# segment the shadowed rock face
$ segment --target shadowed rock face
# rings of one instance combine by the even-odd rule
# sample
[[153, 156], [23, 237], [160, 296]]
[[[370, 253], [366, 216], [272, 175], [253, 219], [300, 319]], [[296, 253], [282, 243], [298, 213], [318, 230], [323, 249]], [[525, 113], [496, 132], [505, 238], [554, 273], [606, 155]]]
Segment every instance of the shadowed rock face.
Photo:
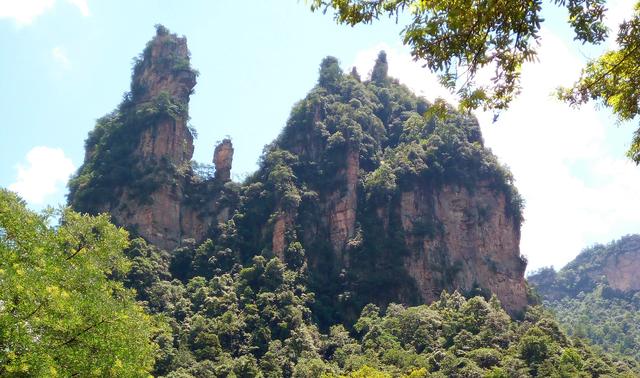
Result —
[[[169, 103], [169, 110], [141, 124], [131, 153], [137, 172], [149, 171], [157, 183], [144, 199], [135, 195], [134, 182], [124, 183], [115, 200], [96, 207], [96, 211], [109, 211], [117, 224], [125, 226], [159, 247], [171, 250], [188, 238], [199, 242], [216, 235], [217, 227], [234, 216], [240, 254], [271, 253], [286, 261], [288, 249], [293, 242], [300, 242], [304, 248], [315, 291], [321, 291], [328, 308], [352, 299], [354, 315], [360, 302], [417, 304], [436, 300], [443, 290], [460, 290], [466, 293], [495, 293], [512, 315], [522, 310], [528, 304], [524, 276], [525, 264], [519, 253], [520, 225], [509, 212], [509, 200], [504, 188], [496, 185], [496, 177], [473, 183], [473, 187], [417, 176], [396, 185], [381, 201], [364, 184], [383, 163], [383, 158], [412, 143], [423, 152], [429, 149], [427, 136], [422, 140], [401, 139], [399, 133], [414, 126], [408, 121], [418, 119], [423, 129], [434, 128], [421, 121], [426, 105], [386, 76], [375, 83], [362, 83], [357, 79], [336, 75], [336, 69], [323, 77], [328, 88], [316, 88], [296, 111], [278, 139], [266, 149], [260, 169], [240, 189], [242, 201], [223, 201], [227, 186], [238, 185], [230, 182], [234, 150], [230, 140], [226, 139], [216, 146], [213, 155], [215, 177], [199, 177], [192, 168], [193, 136], [187, 126], [189, 97], [195, 85], [196, 73], [189, 68], [189, 53], [185, 39], [161, 30], [148, 45], [134, 69], [131, 99], [134, 111]], [[458, 127], [469, 129], [463, 146], [483, 149], [477, 121], [462, 118]], [[395, 106], [391, 104], [392, 92], [407, 97]], [[336, 94], [342, 85], [349, 90]]]

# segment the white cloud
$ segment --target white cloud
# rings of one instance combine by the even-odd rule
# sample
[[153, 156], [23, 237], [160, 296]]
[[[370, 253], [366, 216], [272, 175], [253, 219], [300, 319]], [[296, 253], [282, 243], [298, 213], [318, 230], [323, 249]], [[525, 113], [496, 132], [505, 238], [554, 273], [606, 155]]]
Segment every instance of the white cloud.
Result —
[[52, 56], [53, 60], [59, 64], [62, 68], [67, 70], [71, 68], [71, 63], [69, 59], [63, 49], [59, 47], [54, 47], [52, 50]]
[[90, 11], [88, 5], [87, 0], [67, 0], [67, 2], [77, 7], [78, 9], [84, 17], [86, 17], [90, 15]]
[[18, 25], [24, 25], [31, 24], [35, 18], [36, 18], [52, 8], [55, 4], [55, 0], [0, 0], [0, 19], [7, 18], [13, 19]]
[[9, 185], [9, 189], [16, 192], [27, 201], [33, 204], [42, 204], [47, 196], [55, 193], [60, 190], [62, 185], [64, 185], [75, 168], [70, 158], [66, 157], [62, 149], [43, 146], [38, 146], [31, 149], [26, 156], [27, 165], [17, 164], [18, 177], [16, 181]]
[[[617, 145], [614, 153], [608, 148], [613, 134], [619, 133], [605, 111], [597, 111], [591, 103], [579, 109], [573, 109], [553, 97], [552, 93], [557, 86], [571, 84], [579, 73], [583, 62], [564, 42], [543, 28], [538, 63], [525, 64], [522, 74], [522, 93], [500, 117], [496, 123], [492, 123], [492, 113], [477, 113], [482, 128], [486, 144], [512, 171], [516, 180], [516, 185], [526, 201], [525, 220], [522, 230], [521, 252], [528, 257], [530, 270], [549, 265], [560, 267], [575, 257], [583, 248], [596, 242], [607, 242], [628, 233], [640, 232], [640, 202], [636, 201], [640, 180], [640, 168], [635, 167], [624, 155], [625, 146]], [[357, 54], [355, 65], [361, 73], [369, 71], [377, 53], [383, 47], [387, 52], [390, 74], [419, 94], [424, 94], [427, 99], [442, 97], [450, 101], [452, 96], [438, 84], [436, 77], [411, 59], [407, 52], [380, 45]]]
[[[19, 27], [32, 24], [34, 20], [46, 12], [52, 10], [56, 3], [56, 0], [0, 0], [0, 19], [6, 18], [9, 19], [13, 19]], [[90, 14], [89, 8], [86, 0], [67, 0], [67, 3], [76, 7], [84, 17], [91, 15]]]

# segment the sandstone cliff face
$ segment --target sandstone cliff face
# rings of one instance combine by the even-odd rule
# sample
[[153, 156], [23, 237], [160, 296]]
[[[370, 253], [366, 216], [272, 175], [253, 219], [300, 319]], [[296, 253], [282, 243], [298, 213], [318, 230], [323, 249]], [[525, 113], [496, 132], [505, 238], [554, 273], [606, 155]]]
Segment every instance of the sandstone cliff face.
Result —
[[[606, 260], [601, 274], [606, 277], [609, 284], [612, 288], [623, 292], [636, 291], [640, 290], [640, 242], [635, 247], [615, 256], [609, 256]], [[594, 271], [591, 275], [593, 279], [597, 279], [598, 273]]]
[[190, 53], [187, 46], [187, 41], [185, 37], [180, 38], [173, 34], [169, 34], [168, 31], [159, 29], [155, 37], [148, 45], [143, 53], [142, 58], [135, 67], [132, 83], [134, 101], [140, 103], [154, 99], [163, 91], [183, 103], [188, 103], [191, 94], [196, 84], [196, 73], [189, 68]]
[[349, 149], [346, 156], [345, 167], [335, 173], [340, 177], [343, 177], [344, 187], [330, 193], [327, 197], [325, 209], [329, 225], [329, 235], [333, 249], [338, 252], [337, 260], [342, 260], [342, 253], [345, 249], [348, 240], [354, 236], [356, 223], [357, 201], [357, 190], [359, 167], [359, 157], [357, 149]]
[[476, 288], [488, 289], [499, 297], [506, 308], [512, 310], [522, 309], [527, 305], [525, 280], [523, 276], [526, 264], [519, 255], [519, 231], [513, 220], [507, 217], [504, 195], [494, 192], [485, 181], [472, 193], [464, 188], [448, 185], [434, 191], [416, 186], [413, 191], [402, 192], [399, 212], [407, 246], [411, 253], [404, 261], [408, 274], [415, 280], [423, 300], [429, 302], [437, 299], [443, 289], [470, 292]]
[[232, 178], [230, 172], [232, 167], [233, 155], [234, 151], [233, 146], [230, 139], [224, 139], [220, 144], [215, 147], [214, 152], [213, 162], [215, 167], [215, 178], [224, 181], [228, 181]]
[[[151, 193], [148, 200], [141, 203], [130, 199], [126, 188], [116, 207], [110, 210], [115, 222], [133, 229], [150, 242], [164, 248], [172, 248], [178, 245], [184, 237], [194, 236], [192, 232], [183, 230], [182, 220], [184, 211], [185, 218], [190, 219], [190, 209], [186, 209], [182, 203], [184, 183], [179, 179], [172, 183], [166, 182], [161, 183], [158, 189]], [[132, 88], [141, 88], [138, 92], [134, 91], [133, 99], [135, 106], [140, 106], [153, 100], [163, 93], [167, 94], [179, 104], [188, 106], [189, 96], [195, 85], [195, 74], [188, 70], [173, 71], [172, 62], [190, 60], [185, 38], [178, 38], [172, 35], [159, 33], [149, 44], [135, 70], [132, 84]], [[187, 114], [175, 117], [165, 116], [142, 130], [137, 148], [132, 152], [137, 156], [138, 168], [142, 170], [150, 165], [162, 165], [169, 168], [182, 168], [189, 164], [193, 153], [193, 137], [187, 127]]]

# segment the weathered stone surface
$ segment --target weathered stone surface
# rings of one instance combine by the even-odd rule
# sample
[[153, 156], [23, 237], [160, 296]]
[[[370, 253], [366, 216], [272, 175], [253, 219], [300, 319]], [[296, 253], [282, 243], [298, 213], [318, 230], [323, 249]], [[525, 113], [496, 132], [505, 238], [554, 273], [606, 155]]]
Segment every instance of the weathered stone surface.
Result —
[[282, 260], [284, 260], [284, 254], [287, 242], [286, 235], [287, 229], [289, 229], [293, 226], [292, 222], [292, 218], [290, 214], [280, 211], [277, 217], [273, 226], [272, 241], [272, 250], [276, 256], [277, 256]]
[[232, 143], [230, 139], [225, 139], [215, 147], [213, 161], [215, 168], [215, 178], [224, 181], [228, 181], [232, 178], [230, 172], [232, 168], [233, 157], [234, 151]]
[[132, 81], [133, 97], [134, 102], [139, 103], [149, 101], [164, 92], [184, 103], [188, 103], [190, 95], [196, 84], [196, 73], [187, 68], [190, 58], [186, 37], [179, 38], [174, 34], [158, 33], [145, 50], [141, 62], [136, 68]]
[[[623, 292], [636, 291], [640, 290], [640, 244], [634, 249], [630, 249], [618, 255], [607, 258], [602, 270], [602, 274], [606, 277], [609, 284], [612, 288]], [[594, 272], [594, 276], [599, 273]]]
[[[170, 250], [179, 245], [183, 239], [189, 238], [202, 242], [212, 225], [226, 221], [230, 215], [229, 208], [218, 210], [215, 200], [219, 193], [214, 192], [210, 194], [211, 201], [199, 208], [195, 208], [185, 202], [188, 177], [192, 176], [190, 164], [194, 149], [193, 136], [187, 126], [188, 114], [184, 113], [173, 117], [168, 115], [147, 126], [139, 135], [137, 147], [133, 153], [137, 158], [137, 168], [142, 172], [154, 166], [162, 171], [155, 173], [161, 181], [159, 187], [150, 194], [147, 199], [132, 198], [126, 185], [119, 199], [108, 210], [117, 224], [125, 226], [155, 245]], [[141, 106], [161, 95], [168, 95], [173, 101], [186, 107], [196, 81], [194, 72], [189, 69], [182, 69], [179, 65], [188, 68], [189, 62], [189, 53], [185, 38], [180, 38], [173, 34], [163, 34], [159, 32], [149, 44], [136, 68], [132, 81], [133, 103], [137, 106]], [[227, 179], [231, 164], [233, 150], [229, 141], [225, 141], [220, 156], [223, 171], [227, 169]]]
[[[443, 289], [469, 291], [478, 288], [495, 293], [507, 310], [513, 313], [520, 311], [527, 305], [526, 287], [524, 277], [526, 263], [519, 255], [519, 229], [507, 215], [504, 195], [495, 193], [487, 183], [479, 183], [478, 188], [472, 193], [463, 188], [455, 186], [446, 186], [436, 191], [418, 187], [412, 191], [402, 193], [401, 205], [399, 211], [407, 245], [412, 254], [404, 260], [407, 271], [415, 281], [424, 300], [428, 302], [436, 300]], [[425, 224], [432, 229], [425, 236], [416, 236], [414, 230], [418, 225], [425, 228]]]
[[194, 150], [192, 134], [185, 125], [185, 120], [168, 117], [142, 132], [139, 146], [137, 150], [144, 163], [153, 160], [158, 161], [165, 159], [172, 164], [178, 166], [187, 163], [191, 160]]
[[330, 239], [334, 250], [340, 254], [344, 249], [349, 238], [353, 237], [355, 228], [357, 205], [357, 189], [359, 165], [359, 157], [357, 149], [350, 149], [347, 153], [346, 160], [344, 168], [336, 173], [339, 176], [343, 177], [345, 186], [339, 190], [335, 191], [328, 196], [327, 203], [327, 211], [330, 233]]

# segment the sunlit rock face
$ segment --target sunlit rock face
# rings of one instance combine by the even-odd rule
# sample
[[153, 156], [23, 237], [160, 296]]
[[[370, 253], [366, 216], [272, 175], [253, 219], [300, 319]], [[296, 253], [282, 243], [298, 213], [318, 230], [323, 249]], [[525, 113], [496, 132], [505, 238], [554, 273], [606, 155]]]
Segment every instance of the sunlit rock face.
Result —
[[[135, 64], [129, 96], [118, 110], [120, 124], [115, 124], [114, 128], [129, 129], [126, 139], [133, 147], [125, 152], [130, 173], [115, 186], [108, 188], [114, 195], [109, 201], [93, 198], [93, 206], [88, 209], [78, 206], [81, 210], [91, 212], [110, 212], [115, 223], [126, 227], [133, 233], [162, 248], [171, 250], [181, 244], [184, 239], [203, 240], [208, 232], [220, 222], [225, 222], [230, 215], [229, 206], [218, 204], [222, 191], [221, 186], [213, 183], [213, 178], [197, 178], [190, 165], [194, 150], [192, 133], [188, 126], [188, 104], [196, 82], [196, 73], [190, 66], [190, 56], [186, 38], [169, 33], [165, 28], [159, 27], [156, 35], [147, 45]], [[220, 180], [228, 180], [233, 152], [232, 147], [221, 169], [226, 175]], [[194, 203], [193, 197], [202, 197], [202, 188], [209, 188], [206, 203]], [[92, 157], [99, 161], [102, 156], [94, 156], [94, 150], [88, 148], [85, 158], [85, 166]], [[70, 197], [71, 205], [75, 203], [73, 193]]]

